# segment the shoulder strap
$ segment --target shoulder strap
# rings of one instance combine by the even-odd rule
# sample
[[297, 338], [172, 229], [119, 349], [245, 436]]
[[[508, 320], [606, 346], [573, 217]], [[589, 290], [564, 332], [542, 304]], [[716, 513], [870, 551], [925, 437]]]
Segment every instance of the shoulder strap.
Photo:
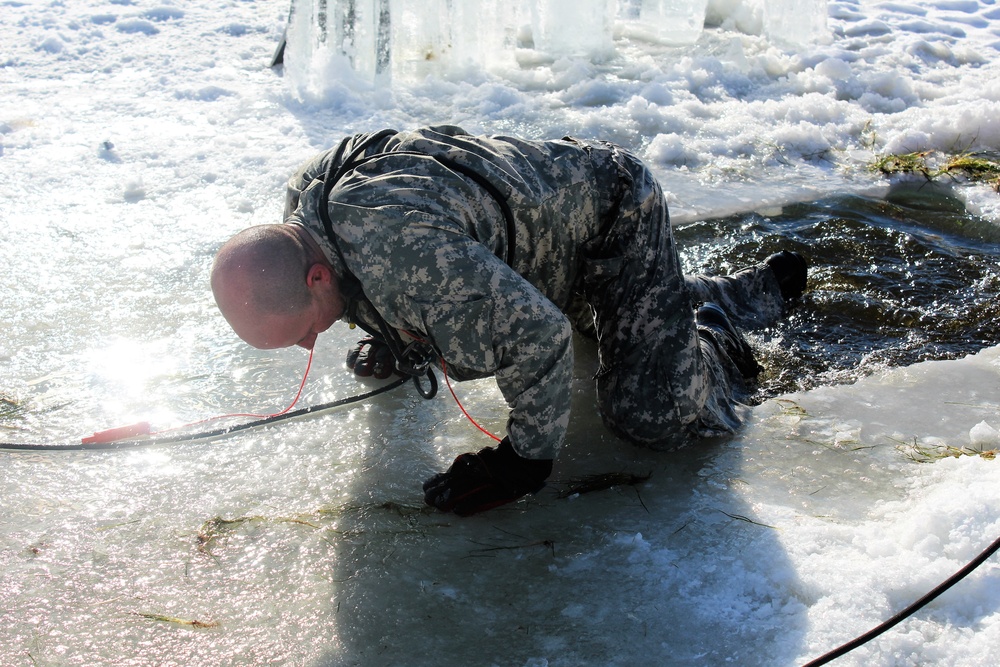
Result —
[[[392, 352], [397, 370], [416, 379], [429, 372], [430, 363], [439, 356], [430, 344], [414, 340], [405, 344], [398, 331], [384, 320], [364, 293], [360, 281], [347, 269], [347, 263], [335, 234], [329, 214], [329, 195], [336, 183], [349, 171], [367, 160], [361, 157], [370, 146], [396, 133], [395, 130], [386, 129], [369, 136], [353, 149], [346, 159], [341, 158], [348, 142], [342, 143], [333, 157], [324, 178], [322, 195], [318, 210], [326, 234], [339, 259], [345, 275], [340, 277], [342, 294], [347, 302], [347, 320], [352, 327], [357, 324], [370, 334], [380, 336]], [[373, 318], [376, 322], [368, 322], [359, 315], [358, 308], [362, 302], [367, 306], [365, 316]]]
[[330, 193], [338, 181], [348, 172], [366, 160], [359, 159], [370, 146], [396, 134], [396, 130], [384, 129], [368, 137], [352, 150], [346, 159], [340, 160], [347, 145], [346, 141], [342, 142], [332, 159], [329, 167], [324, 176], [324, 185], [319, 209], [319, 213], [329, 240], [342, 260], [344, 259], [333, 231], [332, 222], [329, 216], [328, 203]]

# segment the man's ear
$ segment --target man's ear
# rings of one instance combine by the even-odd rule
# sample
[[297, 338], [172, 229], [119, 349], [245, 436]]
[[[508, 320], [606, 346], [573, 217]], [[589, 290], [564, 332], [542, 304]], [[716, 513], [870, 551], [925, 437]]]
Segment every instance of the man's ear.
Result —
[[306, 283], [307, 287], [311, 288], [320, 283], [326, 282], [330, 282], [332, 275], [330, 268], [318, 262], [311, 265], [307, 271], [306, 278]]

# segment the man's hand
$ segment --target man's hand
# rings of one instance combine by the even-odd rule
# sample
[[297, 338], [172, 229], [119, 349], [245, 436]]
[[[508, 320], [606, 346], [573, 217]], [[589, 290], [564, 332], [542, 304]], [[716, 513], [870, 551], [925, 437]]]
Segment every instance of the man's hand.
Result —
[[346, 364], [359, 377], [374, 377], [378, 379], [384, 379], [390, 377], [395, 371], [395, 360], [389, 346], [380, 338], [372, 336], [361, 340], [347, 353]]
[[467, 516], [511, 502], [528, 493], [534, 493], [541, 489], [552, 470], [553, 463], [552, 459], [536, 460], [522, 458], [514, 450], [508, 438], [504, 438], [496, 448], [485, 448], [476, 453], [460, 454], [446, 472], [437, 474], [424, 483], [425, 502], [445, 512], [451, 511], [460, 516]]

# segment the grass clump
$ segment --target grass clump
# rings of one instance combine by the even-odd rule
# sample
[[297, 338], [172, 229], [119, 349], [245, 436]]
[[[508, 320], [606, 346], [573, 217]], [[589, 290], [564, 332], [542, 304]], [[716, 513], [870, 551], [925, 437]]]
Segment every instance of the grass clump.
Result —
[[901, 451], [911, 460], [918, 463], [929, 463], [948, 458], [959, 458], [963, 456], [977, 456], [987, 460], [995, 460], [998, 454], [998, 449], [978, 449], [963, 446], [959, 447], [945, 444], [935, 445], [921, 445], [914, 441], [912, 444], [896, 446]]
[[258, 516], [246, 516], [228, 519], [218, 516], [204, 522], [196, 538], [198, 551], [214, 557], [211, 549], [221, 538], [243, 525], [248, 524], [252, 525], [260, 523], [289, 523], [302, 525], [313, 528], [319, 528], [319, 526], [299, 518], [291, 517], [282, 517], [272, 518], [256, 515]]
[[150, 620], [201, 629], [206, 628], [216, 628], [220, 626], [219, 622], [211, 621], [203, 621], [195, 619], [188, 619], [159, 614], [151, 613], [136, 612], [136, 615]]
[[809, 416], [805, 408], [802, 407], [794, 401], [788, 399], [776, 398], [775, 402], [784, 416], [803, 417]]
[[25, 409], [22, 403], [12, 396], [4, 392], [0, 392], [0, 422], [12, 421], [23, 417], [25, 413]]
[[622, 472], [613, 472], [588, 475], [566, 481], [566, 488], [558, 492], [558, 498], [564, 498], [608, 489], [618, 486], [637, 486], [651, 478], [651, 472], [645, 475]]
[[942, 154], [935, 151], [924, 151], [899, 154], [878, 155], [869, 165], [869, 170], [887, 175], [918, 174], [929, 180], [936, 180], [946, 176], [955, 180], [963, 179], [975, 183], [991, 182], [996, 190], [1000, 193], [1000, 161], [983, 153], [971, 152], [963, 152], [956, 154]]
[[1000, 193], [1000, 162], [983, 156], [969, 153], [952, 156], [940, 169], [941, 174], [959, 174], [970, 180], [975, 182], [994, 181], [994, 188]]
[[879, 172], [887, 175], [908, 174], [920, 174], [930, 178], [931, 169], [927, 160], [929, 152], [912, 152], [904, 154], [894, 154], [878, 156], [869, 166], [869, 170]]

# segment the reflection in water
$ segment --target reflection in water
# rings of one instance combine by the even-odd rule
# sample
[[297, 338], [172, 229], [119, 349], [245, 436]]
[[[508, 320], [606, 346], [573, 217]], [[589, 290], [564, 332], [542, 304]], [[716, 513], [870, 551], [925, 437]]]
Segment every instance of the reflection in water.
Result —
[[720, 273], [751, 264], [782, 248], [799, 251], [811, 262], [809, 289], [791, 316], [772, 329], [752, 337], [767, 372], [762, 376], [757, 398], [761, 399], [802, 388], [849, 382], [885, 367], [904, 366], [925, 360], [958, 358], [1000, 342], [995, 326], [1000, 316], [1000, 227], [968, 214], [957, 200], [929, 185], [923, 188], [912, 186], [895, 190], [886, 200], [844, 197], [786, 207], [779, 215], [744, 214], [727, 219], [692, 224], [676, 231], [688, 271]]

